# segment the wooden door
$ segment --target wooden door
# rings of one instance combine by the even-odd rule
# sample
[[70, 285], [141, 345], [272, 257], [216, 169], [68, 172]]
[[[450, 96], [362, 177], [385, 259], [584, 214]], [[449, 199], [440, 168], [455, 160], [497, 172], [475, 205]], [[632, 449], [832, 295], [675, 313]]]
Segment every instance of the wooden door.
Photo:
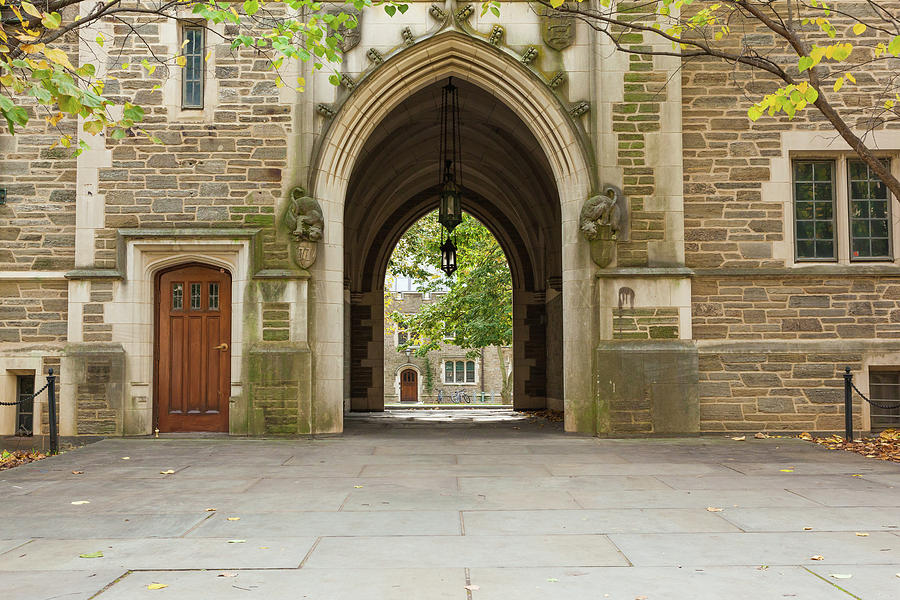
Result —
[[231, 276], [225, 270], [201, 265], [190, 265], [164, 272], [158, 278], [156, 301], [157, 326], [156, 361], [156, 420], [159, 431], [228, 431], [228, 411], [230, 395], [231, 323]]
[[418, 396], [417, 372], [412, 369], [408, 369], [401, 372], [401, 385], [400, 402], [417, 402]]

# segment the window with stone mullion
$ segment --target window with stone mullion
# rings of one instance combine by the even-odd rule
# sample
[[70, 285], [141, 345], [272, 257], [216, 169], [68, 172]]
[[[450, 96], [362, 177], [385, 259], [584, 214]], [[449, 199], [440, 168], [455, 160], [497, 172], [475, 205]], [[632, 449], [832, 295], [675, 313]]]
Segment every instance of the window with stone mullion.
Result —
[[886, 185], [878, 178], [864, 162], [852, 159], [848, 162], [849, 182], [850, 218], [850, 260], [891, 259], [891, 252], [889, 228], [890, 224], [889, 195]]
[[798, 160], [794, 162], [794, 191], [795, 245], [797, 260], [836, 260], [836, 253], [834, 211], [835, 207], [834, 194], [834, 176], [835, 166], [833, 161]]
[[185, 64], [182, 70], [182, 108], [203, 109], [204, 85], [204, 28], [197, 26], [190, 26], [183, 29], [184, 43], [185, 41], [184, 52]]

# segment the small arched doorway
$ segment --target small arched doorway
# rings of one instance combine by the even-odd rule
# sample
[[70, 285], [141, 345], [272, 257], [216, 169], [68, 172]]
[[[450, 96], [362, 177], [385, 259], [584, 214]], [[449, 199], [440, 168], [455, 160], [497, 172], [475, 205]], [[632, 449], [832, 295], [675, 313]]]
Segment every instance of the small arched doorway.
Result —
[[418, 374], [414, 369], [408, 368], [401, 371], [400, 376], [400, 403], [414, 403], [418, 402]]
[[229, 420], [231, 341], [231, 275], [224, 269], [198, 264], [188, 264], [168, 269], [157, 274], [155, 300], [156, 330], [154, 383], [155, 387], [154, 420], [156, 428], [163, 432], [190, 431], [229, 432]]

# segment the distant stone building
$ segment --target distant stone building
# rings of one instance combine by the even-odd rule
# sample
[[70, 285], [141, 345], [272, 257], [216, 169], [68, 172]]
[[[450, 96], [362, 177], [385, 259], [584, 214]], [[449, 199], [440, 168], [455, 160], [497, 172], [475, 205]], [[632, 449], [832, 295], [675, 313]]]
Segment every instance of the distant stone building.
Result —
[[[444, 402], [451, 402], [452, 394], [457, 391], [464, 391], [474, 403], [492, 402], [500, 404], [503, 381], [502, 369], [512, 371], [512, 349], [508, 347], [489, 347], [483, 349], [479, 356], [473, 357], [468, 355], [468, 351], [448, 343], [442, 343], [439, 350], [431, 351], [424, 357], [418, 357], [412, 352], [405, 352], [397, 348], [408, 339], [409, 333], [392, 322], [386, 309], [385, 317], [384, 350], [384, 387], [386, 404], [413, 402], [424, 403], [438, 402], [440, 391]], [[413, 291], [392, 291], [390, 309], [405, 314], [415, 314], [424, 304], [438, 301], [439, 293], [429, 295]], [[504, 368], [500, 365], [501, 355], [506, 364]]]
[[[732, 86], [732, 64], [617, 52], [610, 38], [574, 18], [544, 14], [525, 2], [502, 2], [502, 21], [458, 1], [410, 3], [408, 11], [389, 19], [379, 7], [363, 11], [360, 30], [343, 45], [341, 86], [307, 63], [291, 63], [282, 79], [306, 78], [305, 92], [278, 86], [270, 66], [253, 49], [232, 49], [198, 33], [193, 14], [180, 21], [130, 16], [97, 24], [108, 42], [101, 48], [90, 34], [70, 41], [71, 60], [110, 75], [105, 94], [146, 108], [144, 126], [163, 146], [137, 134], [120, 140], [65, 130], [91, 145], [81, 156], [51, 145], [59, 136], [37, 115], [22, 134], [0, 139], [0, 353], [0, 398], [5, 401], [41, 386], [49, 367], [60, 373], [60, 430], [65, 434], [144, 435], [160, 431], [221, 431], [236, 434], [341, 432], [346, 411], [380, 410], [395, 391], [401, 354], [385, 339], [384, 276], [394, 244], [412, 223], [438, 206], [441, 89], [453, 78], [461, 98], [463, 207], [491, 229], [508, 256], [513, 284], [513, 395], [516, 408], [565, 410], [565, 430], [596, 435], [840, 430], [844, 423], [840, 374], [850, 365], [862, 390], [896, 401], [900, 377], [900, 222], [896, 201], [817, 112], [748, 121], [749, 100]], [[857, 83], [832, 99], [843, 106], [865, 106], [897, 73], [856, 67]], [[0, 406], [0, 435], [25, 427], [46, 432], [46, 404], [38, 397], [32, 416]], [[900, 174], [900, 128], [889, 120], [867, 138]], [[191, 57], [185, 69], [143, 69], [147, 42], [167, 56], [183, 49]], [[590, 227], [611, 188], [618, 236]], [[628, 49], [654, 45], [664, 55], [670, 43], [634, 32], [620, 41]], [[854, 423], [864, 431], [880, 421], [859, 402]], [[434, 359], [434, 380], [442, 387], [446, 364]], [[222, 23], [212, 29], [237, 33], [238, 25]]]

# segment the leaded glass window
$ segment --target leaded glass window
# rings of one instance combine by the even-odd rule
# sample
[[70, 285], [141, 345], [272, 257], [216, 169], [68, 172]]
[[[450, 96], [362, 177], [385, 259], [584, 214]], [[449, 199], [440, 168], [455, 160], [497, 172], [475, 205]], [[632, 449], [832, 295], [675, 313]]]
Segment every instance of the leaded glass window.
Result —
[[208, 310], [219, 310], [219, 283], [210, 283], [209, 287]]
[[834, 193], [834, 163], [830, 161], [799, 160], [794, 162], [794, 201], [796, 254], [798, 260], [833, 260], [835, 256]]
[[16, 430], [15, 434], [18, 436], [32, 436], [34, 427], [34, 411], [33, 396], [35, 388], [35, 379], [34, 375], [19, 375], [17, 378], [17, 401], [20, 403], [17, 405]]
[[185, 65], [182, 69], [182, 108], [203, 108], [204, 84], [204, 28], [193, 26], [183, 28]]
[[848, 161], [850, 213], [851, 260], [872, 259], [889, 259], [891, 254], [889, 228], [889, 193], [886, 186], [864, 162], [857, 160]]
[[183, 283], [173, 283], [172, 290], [172, 310], [183, 310]]
[[475, 361], [466, 361], [466, 383], [475, 383]]
[[190, 283], [190, 308], [193, 310], [197, 310], [201, 309], [202, 298], [201, 300], [202, 287], [200, 283]]

